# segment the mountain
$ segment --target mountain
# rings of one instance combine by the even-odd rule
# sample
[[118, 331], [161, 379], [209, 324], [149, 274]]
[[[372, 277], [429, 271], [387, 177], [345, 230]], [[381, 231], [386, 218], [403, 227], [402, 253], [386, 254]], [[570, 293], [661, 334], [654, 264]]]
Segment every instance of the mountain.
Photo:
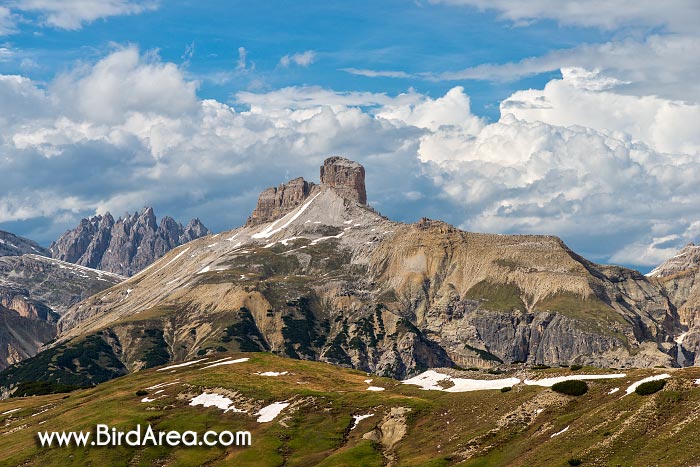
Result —
[[20, 237], [8, 232], [0, 230], [0, 257], [7, 256], [16, 256], [26, 254], [35, 254], [45, 256], [50, 256], [50, 254], [47, 250], [31, 240]]
[[50, 256], [57, 259], [126, 276], [131, 276], [149, 265], [172, 249], [190, 241], [210, 234], [209, 230], [197, 219], [191, 220], [185, 228], [169, 216], [165, 216], [158, 225], [152, 208], [146, 207], [140, 212], [115, 221], [110, 213], [82, 220], [76, 228], [65, 233], [49, 247]]
[[0, 257], [0, 328], [0, 369], [35, 355], [40, 347], [56, 337], [58, 320], [70, 307], [90, 296], [122, 281], [124, 277], [102, 271], [98, 271], [37, 255], [26, 254], [21, 256], [12, 256]]
[[[564, 368], [525, 371], [520, 364], [498, 376], [484, 371], [439, 370], [421, 375], [422, 385], [433, 390], [323, 363], [286, 359], [265, 353], [205, 356], [176, 367], [165, 366], [122, 377], [96, 387], [68, 393], [0, 400], [0, 466], [124, 465], [137, 466], [327, 466], [366, 467], [395, 466], [566, 466], [570, 465], [593, 466], [696, 466], [700, 443], [698, 368], [668, 369], [636, 369], [623, 372], [586, 368], [575, 371]], [[155, 431], [192, 430], [201, 438], [205, 431], [250, 431], [252, 444], [246, 447], [158, 447], [152, 446], [88, 447], [39, 447], [37, 431], [93, 431], [96, 424], [105, 424], [124, 432], [134, 430], [139, 423], [143, 434], [150, 424]], [[588, 392], [578, 397], [559, 394], [548, 387], [552, 379], [588, 378]], [[646, 378], [666, 378], [663, 390], [644, 397], [629, 390]], [[493, 389], [473, 390], [479, 386]]]
[[700, 246], [690, 243], [671, 258], [650, 272], [648, 276], [659, 283], [665, 294], [670, 298], [677, 308], [681, 326], [683, 332], [675, 339], [679, 349], [677, 356], [678, 363], [686, 365], [700, 365], [700, 315]]
[[17, 384], [23, 374], [44, 380], [93, 384], [120, 372], [118, 362], [131, 372], [162, 364], [225, 351], [269, 351], [292, 358], [323, 361], [400, 379], [433, 367], [491, 367], [518, 362], [553, 365], [584, 364], [618, 368], [689, 365], [697, 353], [697, 347], [682, 347], [675, 341], [684, 331], [676, 306], [658, 280], [625, 268], [593, 264], [573, 252], [558, 237], [467, 233], [440, 221], [425, 219], [413, 224], [394, 223], [367, 206], [362, 166], [345, 158], [326, 159], [319, 186], [299, 179], [263, 193], [247, 226], [191, 242], [173, 250], [158, 261], [105, 294], [94, 295], [70, 310], [60, 319], [58, 340], [42, 359], [60, 360], [65, 353], [95, 354], [84, 345], [98, 346], [112, 369], [103, 373], [94, 357], [95, 374], [59, 364], [47, 370], [39, 357], [20, 363], [21, 370], [0, 373], [0, 386]]

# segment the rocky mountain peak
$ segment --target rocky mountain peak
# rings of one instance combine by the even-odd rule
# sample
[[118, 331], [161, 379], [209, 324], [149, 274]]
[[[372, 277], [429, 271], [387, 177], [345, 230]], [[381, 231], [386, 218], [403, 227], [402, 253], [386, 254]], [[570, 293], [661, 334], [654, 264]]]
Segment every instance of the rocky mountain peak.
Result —
[[[246, 222], [246, 226], [252, 226], [266, 223], [280, 218], [300, 206], [319, 186], [311, 182], [306, 181], [303, 177], [298, 177], [278, 186], [265, 189], [259, 196], [257, 205]], [[320, 188], [326, 188], [331, 189], [342, 197], [365, 205], [367, 201], [365, 182], [365, 170], [361, 164], [343, 157], [335, 156], [326, 159], [320, 169]]]
[[186, 228], [167, 215], [162, 219], [159, 226], [153, 208], [147, 206], [140, 212], [135, 212], [115, 221], [111, 214], [107, 213], [103, 216], [98, 215], [88, 219], [83, 219], [75, 229], [68, 231], [48, 248], [52, 257], [60, 260], [127, 276], [135, 274], [172, 249], [180, 245], [209, 234], [209, 230], [197, 219], [190, 221]]
[[662, 278], [671, 276], [688, 271], [698, 271], [700, 268], [700, 247], [690, 242], [675, 255], [667, 260], [656, 268], [647, 274], [648, 277], [653, 277]]
[[335, 156], [326, 159], [320, 169], [320, 178], [322, 186], [330, 187], [343, 197], [357, 202], [364, 205], [367, 203], [367, 199], [365, 183], [365, 169], [361, 164], [343, 157]]

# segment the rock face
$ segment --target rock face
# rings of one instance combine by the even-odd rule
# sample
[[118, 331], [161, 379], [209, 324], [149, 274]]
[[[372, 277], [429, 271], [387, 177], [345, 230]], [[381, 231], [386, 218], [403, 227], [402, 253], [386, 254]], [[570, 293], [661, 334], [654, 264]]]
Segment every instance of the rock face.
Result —
[[210, 231], [197, 219], [191, 220], [185, 228], [169, 216], [163, 217], [159, 226], [152, 208], [146, 207], [139, 213], [115, 220], [110, 213], [82, 220], [76, 228], [65, 233], [48, 248], [52, 257], [64, 261], [127, 276], [133, 275], [151, 264], [170, 250], [189, 241], [208, 235]]
[[344, 198], [353, 200], [363, 205], [367, 204], [367, 198], [365, 184], [365, 170], [363, 166], [356, 162], [342, 157], [335, 156], [326, 159], [320, 169], [320, 175], [321, 185], [329, 187], [333, 189]]
[[326, 159], [320, 169], [320, 187], [299, 177], [279, 186], [266, 189], [260, 194], [256, 207], [246, 222], [246, 226], [255, 226], [278, 219], [300, 206], [318, 189], [330, 189], [336, 192], [340, 197], [365, 205], [367, 201], [365, 183], [365, 168], [360, 164], [342, 157], [335, 156]]
[[687, 365], [691, 364], [700, 365], [700, 246], [691, 243], [681, 249], [678, 253], [650, 272], [648, 276], [659, 283], [676, 308], [680, 321], [680, 327], [675, 338], [678, 348], [677, 363], [681, 365]]
[[124, 277], [75, 265], [36, 255], [0, 257], [0, 324], [0, 369], [36, 354], [39, 347], [54, 338], [56, 334], [56, 325], [61, 315], [73, 305], [90, 296], [123, 281]]
[[26, 254], [36, 254], [44, 256], [50, 256], [50, 252], [33, 241], [20, 237], [8, 232], [0, 230], [0, 257], [5, 256], [16, 256]]
[[257, 205], [248, 219], [246, 225], [256, 225], [265, 223], [279, 218], [301, 205], [307, 199], [315, 185], [299, 177], [277, 187], [272, 187], [265, 190], [260, 194]]
[[[392, 222], [361, 202], [362, 166], [333, 157], [324, 164], [321, 186], [311, 186], [300, 179], [264, 194], [257, 218], [271, 220], [262, 224], [251, 223], [215, 238], [197, 239], [170, 252], [147, 271], [113, 288], [108, 295], [88, 298], [61, 316], [57, 344], [71, 348], [88, 338], [101, 340], [130, 372], [170, 361], [183, 361], [223, 350], [267, 351], [293, 358], [323, 361], [402, 379], [431, 367], [459, 366], [488, 368], [518, 362], [555, 365], [579, 363], [618, 368], [689, 365], [699, 353], [695, 335], [688, 334], [679, 344], [678, 338], [690, 325], [683, 320], [700, 320], [686, 304], [688, 315], [684, 318], [666, 283], [622, 267], [597, 265], [572, 252], [558, 237], [539, 235], [496, 235], [465, 232], [443, 222], [424, 219], [412, 225]], [[692, 294], [677, 294], [693, 304]], [[274, 217], [289, 209], [283, 222]]]

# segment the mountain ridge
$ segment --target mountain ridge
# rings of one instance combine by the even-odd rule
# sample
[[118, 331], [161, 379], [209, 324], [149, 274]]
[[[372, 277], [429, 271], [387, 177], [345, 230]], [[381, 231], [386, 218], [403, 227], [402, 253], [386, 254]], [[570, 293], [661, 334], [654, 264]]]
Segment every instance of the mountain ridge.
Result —
[[152, 207], [144, 207], [140, 213], [136, 212], [115, 220], [109, 212], [105, 214], [82, 219], [75, 229], [67, 231], [51, 244], [48, 250], [53, 258], [126, 276], [133, 275], [175, 247], [211, 233], [198, 219], [193, 219], [184, 227], [169, 216], [163, 217], [159, 225]]
[[[59, 321], [59, 338], [46, 350], [57, 358], [87, 338], [105, 343], [104, 351], [131, 372], [172, 361], [181, 361], [224, 351], [268, 351], [288, 357], [322, 361], [402, 379], [431, 367], [470, 367], [493, 368], [521, 361], [533, 366], [583, 364], [619, 368], [688, 365], [700, 353], [689, 341], [677, 342], [686, 328], [675, 304], [659, 281], [623, 267], [598, 265], [576, 254], [557, 237], [544, 235], [500, 235], [465, 232], [444, 222], [424, 219], [412, 224], [394, 223], [360, 201], [359, 172], [353, 162], [354, 176], [337, 177], [335, 185], [317, 184], [285, 206], [283, 198], [268, 222], [250, 224], [181, 245], [128, 280], [71, 308]], [[40, 378], [72, 380], [77, 376], [69, 367], [47, 371], [36, 368]], [[325, 173], [341, 173], [349, 167], [346, 159], [328, 158], [323, 168], [339, 162], [340, 168]], [[0, 375], [0, 384], [12, 384], [12, 377]], [[256, 208], [271, 206], [262, 195]], [[298, 180], [286, 185], [303, 186]]]

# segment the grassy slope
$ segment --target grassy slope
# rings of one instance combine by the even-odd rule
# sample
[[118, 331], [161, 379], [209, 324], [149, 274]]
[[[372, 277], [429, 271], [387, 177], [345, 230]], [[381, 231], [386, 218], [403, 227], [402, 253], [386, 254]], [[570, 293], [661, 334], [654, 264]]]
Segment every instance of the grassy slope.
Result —
[[[17, 408], [21, 410], [0, 417], [0, 465], [57, 466], [73, 465], [176, 466], [218, 465], [295, 466], [361, 466], [384, 465], [387, 454], [379, 443], [363, 439], [361, 435], [372, 430], [391, 407], [409, 407], [407, 435], [393, 449], [400, 465], [533, 466], [565, 466], [570, 457], [582, 458], [584, 466], [689, 465], [700, 453], [700, 388], [692, 381], [700, 376], [700, 369], [665, 370], [673, 373], [665, 389], [653, 396], [622, 395], [628, 384], [651, 374], [655, 370], [633, 370], [625, 379], [589, 382], [590, 392], [578, 398], [554, 395], [548, 388], [528, 387], [508, 392], [486, 391], [456, 394], [423, 390], [376, 376], [371, 384], [388, 388], [383, 392], [367, 392], [366, 374], [321, 363], [286, 359], [267, 354], [248, 354], [250, 362], [205, 369], [200, 364], [168, 371], [146, 370], [110, 381], [95, 388], [57, 395], [0, 401], [0, 413]], [[37, 430], [89, 430], [99, 422], [127, 429], [150, 422], [156, 429], [203, 430], [251, 430], [253, 443], [251, 448], [38, 448], [35, 438]], [[272, 423], [259, 424], [249, 415], [187, 405], [189, 399], [206, 388], [223, 388], [211, 392], [235, 391], [260, 405], [283, 400], [295, 401], [299, 410], [287, 410]], [[165, 398], [142, 404], [136, 390], [176, 379], [181, 383], [164, 388]], [[374, 417], [362, 421], [356, 430], [350, 431], [353, 414], [376, 413]], [[289, 371], [288, 375], [273, 377], [256, 376], [255, 371]], [[538, 372], [541, 376], [566, 373], [561, 368]], [[551, 435], [570, 425], [567, 432], [552, 439]], [[607, 394], [612, 387], [622, 388], [614, 395]], [[474, 456], [464, 461], [466, 452]]]

